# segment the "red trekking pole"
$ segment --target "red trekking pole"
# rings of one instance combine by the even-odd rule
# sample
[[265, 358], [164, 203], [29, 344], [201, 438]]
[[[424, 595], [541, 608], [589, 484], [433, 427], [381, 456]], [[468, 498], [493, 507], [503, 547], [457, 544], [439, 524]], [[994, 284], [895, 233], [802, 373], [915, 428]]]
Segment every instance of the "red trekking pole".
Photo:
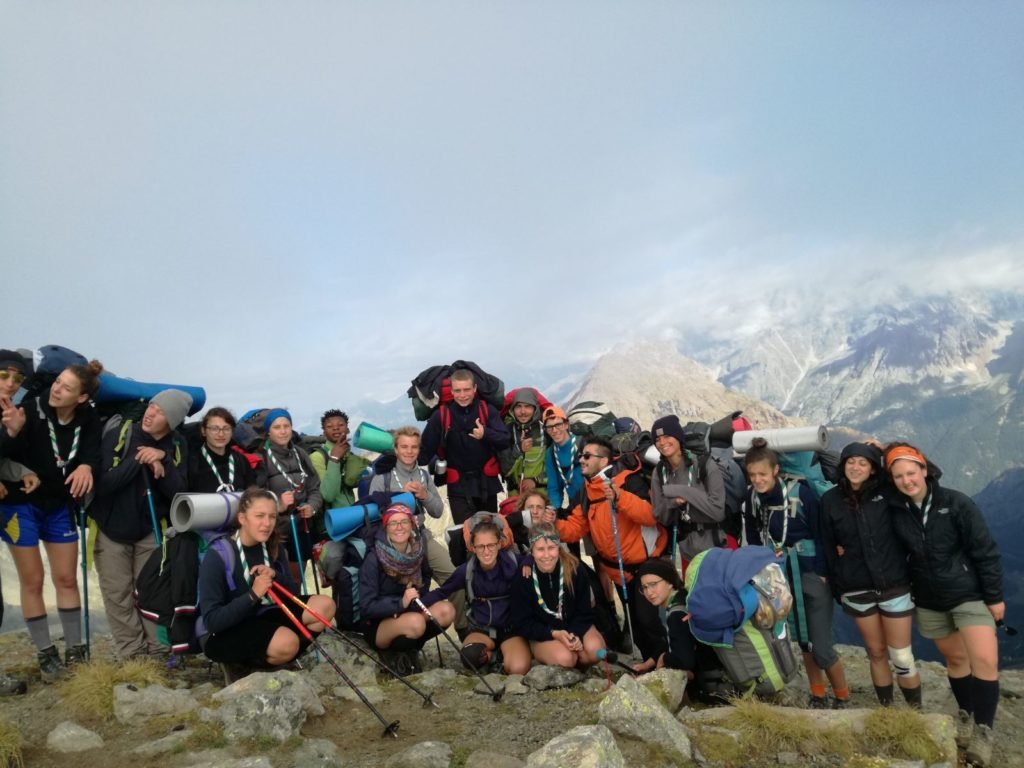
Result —
[[297, 629], [328, 662], [344, 681], [356, 694], [361, 701], [385, 727], [382, 736], [391, 735], [394, 739], [398, 737], [397, 730], [399, 726], [399, 721], [388, 722], [367, 698], [357, 685], [347, 675], [327, 652], [323, 648], [307, 627], [301, 622], [283, 602], [274, 590], [270, 589], [267, 594], [271, 599], [285, 614]]

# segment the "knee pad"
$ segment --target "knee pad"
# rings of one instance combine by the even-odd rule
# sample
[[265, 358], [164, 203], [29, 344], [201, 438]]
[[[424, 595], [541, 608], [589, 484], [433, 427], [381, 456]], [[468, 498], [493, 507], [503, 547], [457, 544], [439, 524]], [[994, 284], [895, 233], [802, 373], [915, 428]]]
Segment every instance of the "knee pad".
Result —
[[888, 647], [889, 658], [895, 672], [898, 677], [911, 677], [917, 674], [914, 657], [911, 646], [899, 648]]

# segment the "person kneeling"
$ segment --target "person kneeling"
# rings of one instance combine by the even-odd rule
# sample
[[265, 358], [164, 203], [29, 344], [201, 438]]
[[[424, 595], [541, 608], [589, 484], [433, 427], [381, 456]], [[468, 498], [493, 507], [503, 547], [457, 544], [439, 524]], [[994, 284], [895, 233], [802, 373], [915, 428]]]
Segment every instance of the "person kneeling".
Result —
[[[200, 605], [202, 626], [199, 632], [200, 643], [207, 658], [225, 665], [226, 682], [232, 682], [252, 669], [279, 667], [291, 663], [308, 647], [309, 641], [301, 637], [283, 610], [274, 604], [269, 595], [272, 583], [276, 580], [291, 593], [298, 594], [286, 564], [279, 559], [280, 549], [275, 530], [278, 515], [276, 498], [268, 491], [254, 487], [246, 490], [241, 497], [236, 517], [238, 529], [236, 534], [211, 545], [202, 563], [199, 580]], [[300, 599], [328, 621], [334, 617], [335, 607], [330, 597], [302, 595]], [[303, 609], [300, 620], [313, 634], [325, 631], [325, 626]], [[300, 614], [297, 606], [288, 606], [296, 616]]]
[[534, 658], [540, 663], [570, 668], [591, 666], [598, 661], [598, 651], [605, 648], [604, 639], [594, 626], [594, 617], [589, 581], [579, 561], [561, 546], [558, 531], [553, 524], [540, 524], [531, 529], [529, 541], [532, 560], [528, 560], [513, 583], [512, 602], [513, 624], [517, 633], [529, 641]]
[[368, 620], [367, 638], [378, 650], [391, 652], [389, 661], [400, 675], [419, 671], [418, 652], [425, 642], [450, 626], [455, 616], [455, 608], [445, 599], [430, 607], [430, 617], [425, 614], [419, 590], [430, 581], [431, 573], [423, 540], [417, 533], [414, 512], [404, 504], [394, 504], [386, 510], [372, 550], [368, 551], [360, 570], [360, 605], [363, 618]]

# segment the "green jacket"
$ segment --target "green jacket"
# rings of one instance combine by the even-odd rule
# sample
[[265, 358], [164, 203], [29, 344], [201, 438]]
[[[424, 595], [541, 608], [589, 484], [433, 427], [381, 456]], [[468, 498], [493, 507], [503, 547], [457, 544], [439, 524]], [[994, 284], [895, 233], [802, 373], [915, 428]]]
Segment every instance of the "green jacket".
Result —
[[310, 453], [312, 464], [320, 479], [320, 490], [324, 503], [324, 510], [352, 506], [355, 501], [355, 491], [362, 473], [371, 463], [367, 460], [351, 451], [340, 461], [328, 460], [328, 456], [334, 444], [326, 440], [322, 447]]

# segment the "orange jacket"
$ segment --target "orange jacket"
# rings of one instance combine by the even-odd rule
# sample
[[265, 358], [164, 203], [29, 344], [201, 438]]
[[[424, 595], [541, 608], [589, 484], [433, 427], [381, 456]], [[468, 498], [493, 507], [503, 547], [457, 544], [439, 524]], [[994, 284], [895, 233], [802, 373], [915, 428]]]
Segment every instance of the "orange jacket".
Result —
[[[613, 478], [612, 484], [620, 490], [615, 509], [619, 541], [627, 583], [632, 580], [632, 572], [649, 557], [659, 555], [664, 551], [668, 537], [667, 532], [654, 518], [647, 485], [638, 472], [623, 471]], [[582, 504], [575, 506], [568, 518], [557, 522], [560, 539], [566, 542], [577, 542], [589, 533], [597, 551], [596, 559], [615, 584], [621, 584], [614, 531], [602, 479], [592, 478], [585, 481], [583, 492], [587, 495], [588, 502], [585, 514]], [[646, 526], [649, 530], [648, 537], [654, 539], [653, 547], [645, 543], [643, 531]]]

